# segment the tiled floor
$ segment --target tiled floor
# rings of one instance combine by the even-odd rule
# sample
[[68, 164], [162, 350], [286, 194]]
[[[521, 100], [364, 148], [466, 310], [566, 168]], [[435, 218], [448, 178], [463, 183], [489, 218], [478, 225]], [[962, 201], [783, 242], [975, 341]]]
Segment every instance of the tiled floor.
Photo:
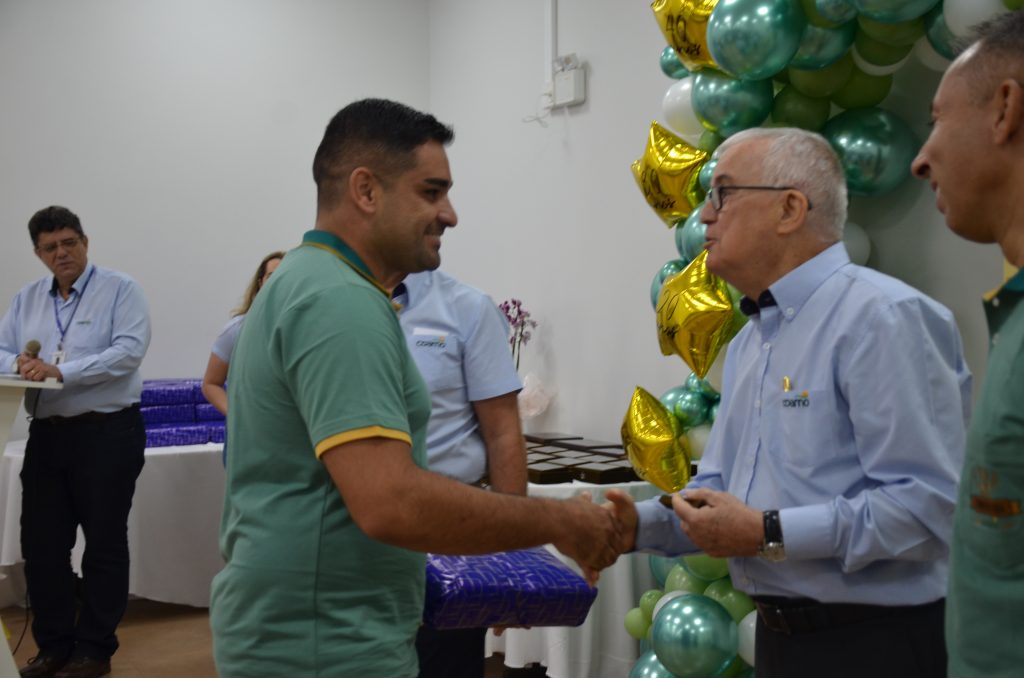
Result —
[[[121, 647], [112, 660], [111, 678], [217, 678], [213, 660], [207, 610], [137, 599], [130, 601], [127, 613], [118, 630]], [[505, 670], [501, 661], [501, 655], [495, 655], [487, 661], [486, 678], [544, 678], [543, 669]], [[8, 642], [13, 651], [25, 626], [26, 611], [17, 607], [0, 610], [0, 615], [12, 635]], [[19, 667], [37, 652], [30, 631], [25, 633], [20, 648], [14, 656]]]

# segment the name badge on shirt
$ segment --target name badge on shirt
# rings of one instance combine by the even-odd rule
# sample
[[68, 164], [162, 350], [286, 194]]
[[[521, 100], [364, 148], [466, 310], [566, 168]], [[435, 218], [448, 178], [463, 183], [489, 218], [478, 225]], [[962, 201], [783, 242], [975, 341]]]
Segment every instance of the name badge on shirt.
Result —
[[53, 353], [51, 361], [53, 365], [59, 365], [63, 363], [66, 359], [66, 353], [62, 350], [58, 350]]
[[414, 327], [413, 332], [414, 342], [417, 347], [429, 347], [443, 348], [446, 346], [447, 336], [447, 332], [437, 329], [425, 327]]

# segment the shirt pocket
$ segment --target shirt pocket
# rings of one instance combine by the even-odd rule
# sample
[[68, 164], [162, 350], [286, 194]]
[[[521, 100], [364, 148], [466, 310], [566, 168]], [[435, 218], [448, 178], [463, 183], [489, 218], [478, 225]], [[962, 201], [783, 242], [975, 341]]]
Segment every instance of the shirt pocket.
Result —
[[837, 447], [836, 405], [834, 392], [830, 389], [810, 389], [783, 392], [774, 399], [765, 415], [769, 418], [768, 423], [776, 432], [772, 451], [788, 464], [803, 468], [819, 467]]
[[[1024, 572], [1024, 518], [1021, 514], [1024, 501], [1024, 461], [1017, 450], [1013, 456], [991, 455], [986, 460], [968, 461], [961, 479], [960, 502], [957, 509], [956, 539], [960, 539], [972, 560], [998, 573], [1017, 576]], [[990, 442], [983, 440], [982, 445]]]
[[414, 359], [425, 382], [432, 393], [461, 387], [463, 382], [462, 367], [462, 349], [460, 340], [456, 335], [439, 331], [428, 331], [424, 328], [418, 328], [412, 339], [411, 348]]

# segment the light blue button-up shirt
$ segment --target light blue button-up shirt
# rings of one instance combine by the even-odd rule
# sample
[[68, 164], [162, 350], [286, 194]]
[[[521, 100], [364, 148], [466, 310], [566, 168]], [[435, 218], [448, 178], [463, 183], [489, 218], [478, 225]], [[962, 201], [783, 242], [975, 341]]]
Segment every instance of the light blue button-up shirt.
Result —
[[150, 341], [149, 309], [140, 286], [130, 277], [122, 273], [88, 264], [66, 300], [59, 295], [53, 275], [47, 276], [28, 285], [19, 291], [0, 323], [0, 372], [15, 372], [16, 358], [29, 340], [37, 340], [42, 345], [39, 358], [51, 364], [62, 340], [56, 317], [67, 331], [63, 340], [64, 359], [60, 364], [64, 387], [60, 390], [34, 390], [26, 396], [26, 409], [37, 418], [53, 416], [72, 416], [86, 412], [114, 412], [140, 402], [142, 379], [139, 368]]
[[479, 481], [487, 471], [486, 449], [472, 403], [518, 391], [522, 388], [510, 352], [507, 320], [488, 295], [439, 271], [428, 271], [407, 276], [404, 281], [405, 293], [396, 295], [395, 301], [403, 306], [399, 317], [411, 353], [430, 391], [432, 407], [427, 436], [428, 465], [431, 470], [468, 483]]
[[[787, 559], [777, 563], [754, 557], [729, 559], [733, 585], [750, 594], [889, 605], [922, 604], [945, 596], [952, 519], [970, 404], [970, 374], [963, 357], [961, 339], [950, 311], [902, 282], [851, 263], [842, 244], [836, 244], [776, 281], [769, 289], [778, 305], [762, 308], [729, 345], [719, 412], [696, 477], [689, 486], [727, 491], [757, 510], [779, 509]], [[640, 517], [636, 548], [659, 553], [683, 553], [696, 551], [672, 511], [654, 501], [637, 505]]]

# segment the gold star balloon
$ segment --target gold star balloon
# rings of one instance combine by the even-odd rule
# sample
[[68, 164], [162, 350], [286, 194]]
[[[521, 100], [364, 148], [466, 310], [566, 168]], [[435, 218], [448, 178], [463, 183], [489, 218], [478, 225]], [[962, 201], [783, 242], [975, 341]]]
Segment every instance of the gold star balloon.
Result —
[[621, 428], [622, 441], [633, 468], [640, 477], [665, 492], [672, 493], [682, 489], [690, 479], [690, 452], [687, 440], [676, 419], [660, 400], [637, 385]]
[[700, 171], [708, 157], [708, 153], [692, 146], [656, 122], [651, 122], [648, 141], [642, 157], [632, 163], [631, 170], [648, 203], [671, 229], [679, 220], [686, 218], [703, 199], [703, 192], [699, 180]]
[[718, 68], [709, 51], [707, 43], [707, 26], [710, 15], [719, 0], [655, 0], [650, 4], [656, 20], [667, 41], [676, 51], [681, 62], [692, 72], [705, 67]]
[[734, 319], [734, 302], [726, 282], [713, 274], [706, 267], [707, 251], [703, 250], [682, 272], [663, 282], [656, 309], [659, 344], [663, 355], [678, 354], [700, 378], [704, 378], [722, 347], [726, 345], [739, 328]]

